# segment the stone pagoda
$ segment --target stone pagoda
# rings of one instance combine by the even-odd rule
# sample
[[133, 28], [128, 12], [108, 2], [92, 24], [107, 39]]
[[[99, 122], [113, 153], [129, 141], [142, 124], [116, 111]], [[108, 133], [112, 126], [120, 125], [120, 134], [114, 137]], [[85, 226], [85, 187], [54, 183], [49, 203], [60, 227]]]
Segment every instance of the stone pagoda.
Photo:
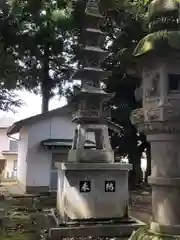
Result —
[[139, 43], [134, 51], [136, 66], [136, 72], [140, 72], [142, 79], [142, 87], [143, 91], [142, 98], [143, 105], [141, 109], [137, 109], [132, 112], [132, 121], [136, 126], [139, 131], [145, 133], [151, 145], [151, 175], [148, 180], [152, 188], [152, 221], [149, 227], [149, 230], [141, 229], [132, 236], [131, 240], [146, 239], [158, 239], [180, 239], [180, 210], [179, 206], [180, 202], [180, 106], [180, 43], [179, 16], [180, 4], [179, 0], [153, 0], [149, 6], [149, 25], [150, 33], [143, 39]]
[[[79, 47], [78, 52], [80, 62], [78, 71], [74, 75], [74, 80], [81, 80], [81, 87], [80, 91], [76, 93], [75, 102], [76, 100], [76, 112], [73, 116], [73, 122], [77, 123], [77, 128], [75, 130], [73, 146], [69, 153], [68, 162], [80, 162], [85, 163], [89, 162], [94, 163], [114, 163], [114, 152], [112, 151], [109, 138], [107, 120], [109, 119], [108, 112], [104, 112], [105, 104], [113, 95], [105, 92], [100, 86], [100, 81], [107, 76], [107, 72], [104, 72], [101, 68], [101, 61], [107, 56], [108, 52], [102, 49], [103, 42], [106, 35], [99, 29], [104, 19], [100, 13], [98, 8], [99, 2], [97, 1], [88, 1], [86, 8], [86, 17], [85, 28], [81, 35], [82, 43]], [[96, 150], [92, 149], [84, 149], [86, 139], [88, 134], [93, 134], [96, 146]]]
[[[68, 156], [68, 161], [63, 163], [56, 164], [58, 171], [57, 213], [58, 226], [50, 231], [51, 237], [68, 236], [123, 236], [123, 239], [131, 234], [132, 230], [138, 228], [140, 223], [128, 217], [128, 172], [131, 168], [130, 164], [114, 163], [114, 153], [111, 147], [108, 131], [108, 124], [109, 118], [105, 110], [105, 103], [113, 96], [104, 91], [100, 86], [100, 82], [108, 74], [101, 69], [100, 62], [107, 56], [107, 52], [102, 48], [106, 34], [101, 31], [100, 27], [104, 18], [99, 11], [99, 1], [89, 0], [86, 5], [85, 16], [85, 26], [82, 32], [82, 43], [79, 47], [78, 51], [80, 62], [79, 68], [74, 75], [74, 79], [81, 79], [81, 88], [76, 94], [74, 102], [76, 106], [73, 116], [73, 120], [77, 125], [75, 131], [73, 144]], [[95, 146], [92, 150], [85, 147], [85, 142], [89, 134], [93, 134]]]

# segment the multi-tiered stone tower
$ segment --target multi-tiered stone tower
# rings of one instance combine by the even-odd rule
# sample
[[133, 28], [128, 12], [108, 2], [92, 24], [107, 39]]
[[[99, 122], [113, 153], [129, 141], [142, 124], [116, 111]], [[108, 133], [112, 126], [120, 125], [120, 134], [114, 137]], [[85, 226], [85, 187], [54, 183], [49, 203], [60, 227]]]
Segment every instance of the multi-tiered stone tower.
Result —
[[[110, 163], [114, 162], [114, 154], [112, 150], [109, 138], [107, 122], [108, 118], [107, 112], [104, 112], [104, 104], [114, 94], [109, 94], [100, 88], [100, 81], [107, 76], [107, 72], [104, 72], [101, 68], [101, 61], [107, 56], [108, 52], [102, 49], [102, 45], [104, 41], [105, 35], [100, 29], [100, 25], [104, 19], [102, 15], [99, 12], [98, 5], [98, 1], [88, 1], [86, 9], [86, 19], [85, 28], [81, 35], [82, 43], [79, 48], [78, 53], [80, 61], [80, 67], [74, 76], [74, 79], [81, 79], [81, 90], [76, 96], [76, 111], [73, 115], [73, 122], [77, 123], [77, 128], [75, 130], [74, 140], [72, 148], [69, 153], [68, 162], [80, 162], [85, 163], [89, 162], [93, 163]], [[95, 139], [96, 150], [92, 149], [84, 149], [87, 134], [94, 134]]]
[[180, 67], [180, 39], [179, 22], [180, 4], [179, 0], [152, 0], [149, 6], [149, 24], [150, 34], [140, 41], [134, 52], [137, 64], [137, 69], [142, 77], [143, 101], [143, 105], [141, 109], [137, 109], [132, 112], [132, 121], [136, 126], [138, 130], [145, 133], [151, 145], [151, 175], [148, 180], [152, 187], [152, 221], [148, 230], [140, 230], [132, 236], [132, 240], [173, 239], [180, 239], [180, 148]]
[[[81, 90], [76, 94], [74, 102], [76, 106], [75, 114], [73, 114], [73, 122], [77, 123], [72, 148], [69, 152], [68, 159], [66, 163], [57, 164], [59, 174], [58, 179], [57, 206], [57, 212], [59, 216], [59, 224], [60, 228], [52, 229], [51, 236], [59, 236], [58, 234], [65, 236], [128, 236], [132, 231], [132, 229], [136, 228], [140, 225], [128, 217], [128, 172], [132, 166], [128, 164], [114, 163], [114, 154], [111, 147], [108, 132], [108, 119], [104, 109], [104, 103], [113, 95], [107, 93], [100, 87], [100, 81], [108, 74], [102, 70], [100, 64], [107, 54], [107, 51], [103, 50], [102, 46], [104, 42], [105, 34], [100, 30], [100, 26], [104, 18], [99, 11], [99, 1], [89, 0], [86, 5], [85, 16], [86, 14], [85, 27], [82, 33], [82, 43], [79, 50], [80, 67], [74, 75], [74, 79], [81, 79]], [[94, 140], [95, 146], [92, 150], [85, 147], [86, 138], [90, 135], [94, 134]], [[72, 225], [68, 232], [67, 228], [63, 229], [62, 224], [66, 226]]]

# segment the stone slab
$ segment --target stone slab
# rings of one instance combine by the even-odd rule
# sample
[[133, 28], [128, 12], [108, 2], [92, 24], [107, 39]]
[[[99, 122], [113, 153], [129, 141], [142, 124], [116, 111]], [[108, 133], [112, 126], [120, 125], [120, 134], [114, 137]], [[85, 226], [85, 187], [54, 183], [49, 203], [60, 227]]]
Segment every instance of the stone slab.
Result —
[[[124, 237], [125, 236], [121, 237], [98, 237], [98, 240], [127, 240], [129, 239], [129, 235], [128, 237]], [[97, 240], [97, 237], [91, 236], [86, 237], [88, 236], [84, 237], [79, 237], [79, 240], [93, 240]], [[48, 236], [46, 236], [46, 240], [52, 240], [55, 238]], [[58, 240], [65, 240], [68, 238], [64, 237], [59, 237]], [[71, 240], [75, 240], [74, 238], [71, 238]], [[77, 240], [78, 240], [78, 237], [76, 237], [76, 240]]]
[[82, 162], [87, 163], [91, 162], [96, 163], [113, 163], [114, 161], [114, 151], [107, 150], [91, 149], [84, 149], [78, 148], [80, 149], [71, 149], [68, 154], [68, 161], [71, 162]]
[[144, 223], [136, 219], [133, 219], [133, 221], [129, 223], [127, 222], [115, 224], [102, 224], [104, 223], [98, 224], [85, 225], [75, 226], [64, 226], [56, 228], [51, 228], [49, 231], [49, 237], [50, 237], [55, 240], [60, 238], [61, 237], [83, 237], [87, 236], [106, 237], [122, 237], [122, 239], [125, 239], [132, 234], [133, 231], [138, 229], [143, 226], [144, 226]]
[[120, 163], [64, 163], [56, 162], [55, 164], [56, 168], [58, 168], [62, 170], [72, 170], [76, 171], [76, 170], [80, 171], [89, 170], [115, 170], [113, 171], [122, 170], [127, 171], [132, 170], [132, 164]]

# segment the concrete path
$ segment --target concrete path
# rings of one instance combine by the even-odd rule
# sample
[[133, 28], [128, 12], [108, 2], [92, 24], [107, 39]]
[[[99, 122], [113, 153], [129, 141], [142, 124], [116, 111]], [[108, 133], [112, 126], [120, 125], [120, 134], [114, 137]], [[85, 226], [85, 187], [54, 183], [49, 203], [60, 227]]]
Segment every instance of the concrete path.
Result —
[[[17, 182], [10, 182], [8, 183], [1, 183], [1, 185], [6, 195], [8, 194], [9, 196], [14, 197], [21, 197], [19, 196], [26, 197], [34, 197], [38, 195], [36, 194], [25, 194], [21, 188], [19, 186]], [[0, 193], [2, 192], [0, 187]]]
[[12, 196], [19, 196], [23, 195], [23, 192], [20, 188], [17, 183], [13, 183], [9, 184], [5, 184], [3, 185], [7, 192]]

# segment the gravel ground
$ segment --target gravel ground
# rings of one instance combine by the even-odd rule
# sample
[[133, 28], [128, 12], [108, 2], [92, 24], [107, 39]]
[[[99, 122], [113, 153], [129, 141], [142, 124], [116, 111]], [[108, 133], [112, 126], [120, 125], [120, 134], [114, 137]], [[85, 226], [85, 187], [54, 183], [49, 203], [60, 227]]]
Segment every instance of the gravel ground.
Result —
[[151, 194], [150, 190], [138, 190], [140, 191], [135, 191], [131, 192], [130, 197], [130, 215], [146, 223], [149, 223], [151, 219], [152, 210], [151, 203]]

